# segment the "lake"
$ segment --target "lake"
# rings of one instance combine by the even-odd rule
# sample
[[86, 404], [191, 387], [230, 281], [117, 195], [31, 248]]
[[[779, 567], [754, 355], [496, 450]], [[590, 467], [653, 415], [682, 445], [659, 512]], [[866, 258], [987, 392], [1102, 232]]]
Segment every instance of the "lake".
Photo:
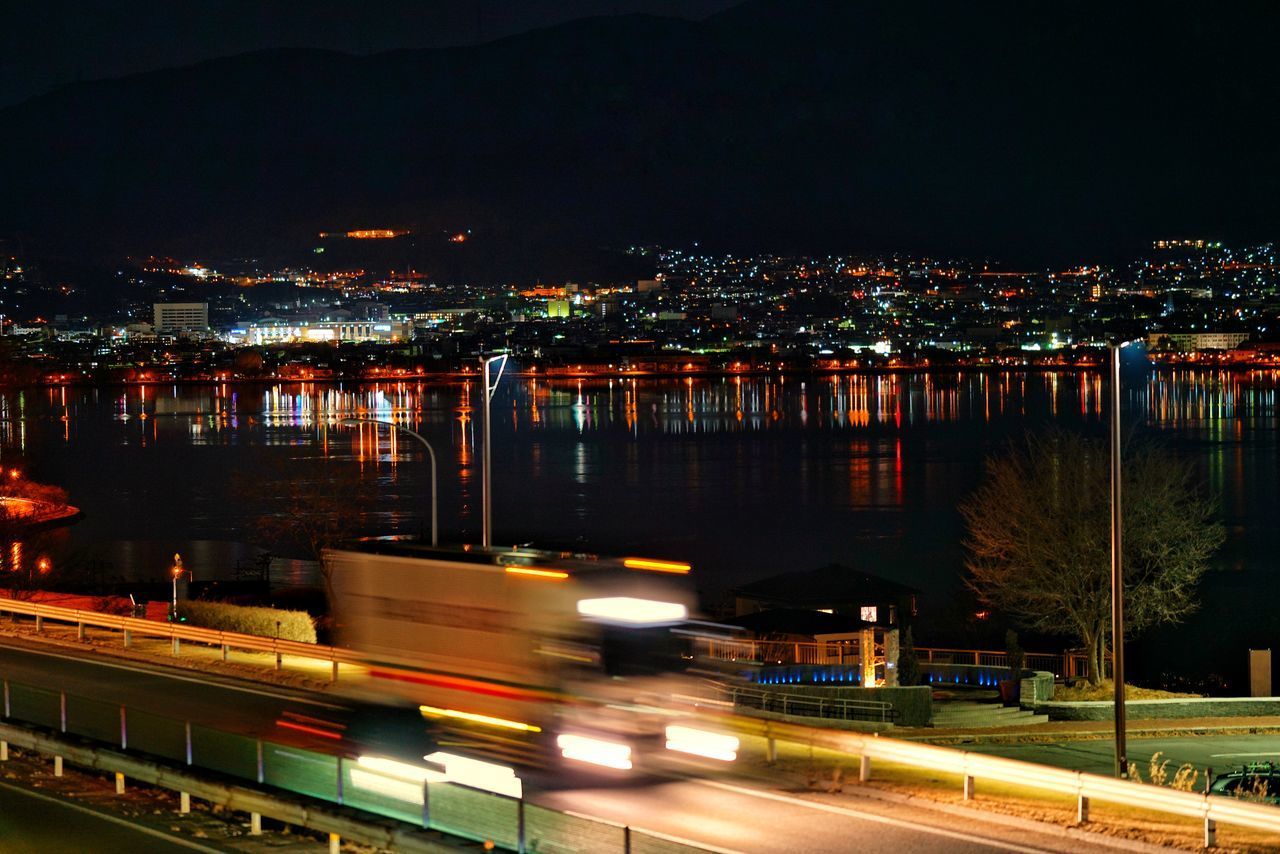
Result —
[[[975, 624], [961, 587], [963, 529], [955, 507], [980, 481], [984, 457], [1049, 423], [1105, 436], [1104, 381], [1097, 372], [1003, 372], [564, 381], [507, 376], [494, 398], [492, 427], [495, 542], [583, 542], [603, 551], [671, 557], [691, 561], [706, 602], [721, 604], [731, 586], [778, 572], [814, 568], [834, 562], [894, 578], [923, 590], [918, 642], [993, 642], [1003, 631]], [[68, 555], [93, 558], [100, 574], [142, 580], [162, 579], [176, 550], [198, 578], [230, 577], [237, 562], [253, 563], [258, 516], [288, 511], [285, 484], [340, 496], [355, 477], [376, 493], [361, 523], [371, 533], [424, 531], [429, 517], [430, 471], [421, 447], [402, 433], [335, 423], [353, 416], [391, 420], [422, 433], [438, 451], [441, 538], [479, 540], [481, 416], [476, 382], [337, 384], [297, 383], [27, 389], [0, 394], [0, 464], [24, 466], [37, 480], [62, 485], [85, 514], [59, 546]], [[1184, 626], [1154, 631], [1132, 647], [1133, 668], [1149, 680], [1173, 684], [1181, 674], [1241, 679], [1247, 647], [1276, 645], [1280, 588], [1274, 529], [1280, 501], [1276, 371], [1140, 371], [1124, 381], [1125, 432], [1156, 437], [1174, 453], [1192, 460], [1206, 490], [1218, 497], [1229, 537], [1204, 588], [1204, 608]], [[277, 583], [308, 583], [312, 572], [305, 563], [282, 561], [274, 567]]]

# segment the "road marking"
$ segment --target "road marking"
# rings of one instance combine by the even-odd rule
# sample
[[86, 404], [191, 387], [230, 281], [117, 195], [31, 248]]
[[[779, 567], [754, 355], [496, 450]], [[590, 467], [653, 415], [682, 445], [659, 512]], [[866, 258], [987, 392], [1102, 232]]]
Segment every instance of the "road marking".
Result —
[[853, 818], [875, 822], [1005, 850], [1030, 854], [1043, 854], [1047, 849], [1034, 848], [997, 841], [978, 836], [898, 819], [874, 813], [866, 812], [793, 797], [763, 790], [740, 787], [716, 781], [696, 780], [699, 784], [754, 797], [790, 804]]
[[0, 782], [0, 786], [26, 796], [60, 805], [130, 829], [144, 834], [163, 839], [174, 844], [209, 854], [220, 854], [220, 850], [154, 829], [132, 823], [116, 816], [90, 808], [74, 802], [5, 782]]
[[163, 665], [146, 666], [145, 662], [138, 663], [145, 666], [132, 667], [81, 656], [63, 654], [0, 643], [0, 648], [19, 654], [39, 655], [73, 661], [95, 666], [151, 675], [157, 678], [188, 682], [293, 702], [340, 710], [346, 707], [316, 700], [306, 699], [288, 694], [230, 684], [223, 680], [211, 681], [207, 678], [196, 678], [157, 670]]
[[1248, 757], [1273, 756], [1280, 756], [1280, 751], [1272, 751], [1268, 752], [1234, 753], [1210, 754], [1210, 758]]

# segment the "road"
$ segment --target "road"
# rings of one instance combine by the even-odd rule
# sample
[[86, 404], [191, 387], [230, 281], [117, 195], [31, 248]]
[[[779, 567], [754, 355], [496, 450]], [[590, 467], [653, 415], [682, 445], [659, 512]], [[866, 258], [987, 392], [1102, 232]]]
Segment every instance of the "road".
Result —
[[[1168, 771], [1170, 778], [1177, 766], [1187, 763], [1200, 770], [1210, 767], [1216, 772], [1248, 762], [1280, 761], [1280, 737], [1273, 735], [1222, 735], [1218, 736], [1193, 736], [1166, 738], [1129, 738], [1127, 748], [1130, 762], [1137, 764], [1144, 779], [1149, 777], [1149, 763], [1153, 754], [1160, 752], [1162, 760], [1169, 759]], [[966, 750], [1045, 764], [1069, 769], [1111, 775], [1114, 765], [1114, 743], [1109, 739], [1042, 744], [964, 745]]]
[[141, 829], [122, 820], [46, 795], [0, 782], [0, 848], [7, 854], [58, 854], [62, 852], [100, 852], [104, 854], [142, 852], [158, 854], [189, 854], [193, 851], [215, 852], [221, 849], [181, 840], [153, 831]]
[[529, 800], [554, 808], [586, 814], [744, 854], [824, 854], [837, 851], [935, 854], [939, 852], [1068, 852], [1082, 854], [1112, 850], [1083, 840], [993, 824], [980, 814], [972, 817], [941, 813], [849, 795], [796, 794], [756, 788], [730, 781], [689, 779], [653, 783], [624, 790], [610, 788], [534, 793]]
[[[639, 827], [738, 852], [811, 852], [845, 850], [898, 852], [1069, 851], [1078, 854], [1104, 848], [1062, 836], [990, 825], [981, 818], [971, 819], [849, 795], [791, 794], [746, 786], [731, 780], [674, 779], [627, 786], [540, 789], [532, 782], [527, 796], [531, 802]], [[279, 729], [277, 723], [285, 713], [302, 711], [319, 718], [343, 707], [341, 699], [157, 667], [149, 668], [125, 661], [6, 639], [0, 646], [0, 678], [68, 692], [72, 709], [79, 696], [140, 710], [281, 741], [308, 736]], [[321, 739], [303, 746], [332, 750], [335, 743]]]

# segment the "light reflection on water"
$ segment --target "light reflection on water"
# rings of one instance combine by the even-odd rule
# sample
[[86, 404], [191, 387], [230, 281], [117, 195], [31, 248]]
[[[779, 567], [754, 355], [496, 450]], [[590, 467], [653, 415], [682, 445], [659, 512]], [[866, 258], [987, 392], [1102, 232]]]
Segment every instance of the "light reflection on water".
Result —
[[[494, 509], [498, 541], [588, 539], [602, 547], [690, 559], [710, 591], [784, 569], [806, 569], [836, 561], [902, 579], [927, 591], [924, 601], [945, 601], [955, 589], [962, 560], [956, 503], [976, 485], [984, 456], [1031, 428], [1053, 422], [1102, 436], [1106, 407], [1105, 380], [1097, 373], [991, 372], [784, 377], [571, 380], [507, 377], [494, 400]], [[422, 530], [429, 488], [424, 454], [412, 438], [373, 426], [340, 426], [343, 418], [383, 419], [425, 434], [440, 460], [440, 514], [442, 535], [478, 539], [479, 389], [474, 383], [412, 383], [304, 383], [41, 389], [0, 393], [0, 463], [28, 462], [34, 475], [66, 487], [86, 515], [70, 537], [82, 549], [109, 543], [119, 571], [146, 573], [153, 559], [197, 541], [206, 574], [228, 574], [235, 561], [252, 557], [249, 518], [261, 509], [230, 488], [234, 474], [259, 478], [263, 497], [280, 491], [270, 460], [291, 460], [318, 490], [329, 488], [318, 461], [355, 468], [379, 493], [364, 523], [371, 532]], [[1220, 496], [1230, 536], [1221, 562], [1242, 585], [1274, 585], [1267, 532], [1280, 505], [1275, 440], [1279, 371], [1178, 371], [1151, 373], [1125, 383], [1125, 419], [1194, 461], [1208, 488]]]

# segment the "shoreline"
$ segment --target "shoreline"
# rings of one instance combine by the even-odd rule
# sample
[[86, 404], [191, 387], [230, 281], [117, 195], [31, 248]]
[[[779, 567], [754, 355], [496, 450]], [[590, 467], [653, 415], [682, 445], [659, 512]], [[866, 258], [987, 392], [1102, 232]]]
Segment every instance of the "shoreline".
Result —
[[[1016, 373], [1041, 374], [1061, 373], [1074, 374], [1103, 373], [1105, 365], [1090, 362], [1070, 364], [991, 364], [844, 366], [722, 369], [646, 370], [576, 368], [510, 369], [508, 376], [536, 380], [662, 380], [768, 378], [822, 378], [844, 376], [877, 376]], [[274, 385], [278, 384], [327, 385], [347, 383], [386, 383], [445, 384], [480, 380], [480, 370], [464, 370], [411, 372], [365, 376], [342, 376], [186, 377], [141, 379], [68, 377], [30, 382], [0, 383], [0, 391], [61, 388], [152, 387], [179, 385]], [[1251, 363], [1153, 362], [1148, 370], [1154, 373], [1168, 373], [1173, 371], [1244, 373], [1267, 371], [1280, 375], [1280, 363]]]

